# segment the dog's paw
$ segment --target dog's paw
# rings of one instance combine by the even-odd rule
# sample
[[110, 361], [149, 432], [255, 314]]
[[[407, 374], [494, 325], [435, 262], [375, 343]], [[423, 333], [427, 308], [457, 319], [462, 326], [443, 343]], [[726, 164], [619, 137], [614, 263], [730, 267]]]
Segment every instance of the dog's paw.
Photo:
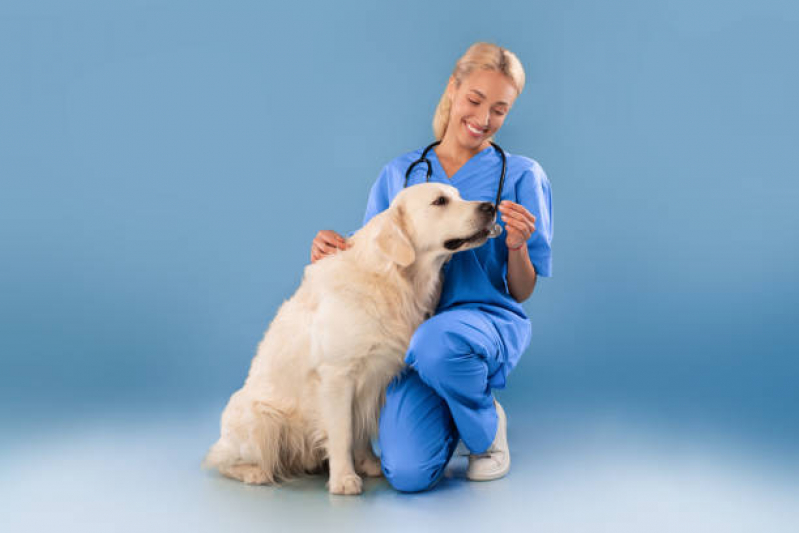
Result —
[[270, 476], [262, 469], [258, 465], [245, 464], [241, 465], [236, 465], [219, 470], [224, 475], [236, 479], [248, 484], [257, 485], [267, 484], [271, 482]]
[[375, 456], [359, 458], [356, 462], [355, 467], [357, 473], [367, 477], [378, 477], [382, 476], [381, 463]]
[[330, 478], [328, 486], [330, 494], [351, 495], [356, 495], [362, 493], [362, 480], [357, 474], [345, 474], [340, 476]]
[[248, 484], [259, 485], [266, 484], [270, 481], [268, 475], [263, 470], [259, 469], [253, 469], [246, 473], [245, 473], [242, 480]]

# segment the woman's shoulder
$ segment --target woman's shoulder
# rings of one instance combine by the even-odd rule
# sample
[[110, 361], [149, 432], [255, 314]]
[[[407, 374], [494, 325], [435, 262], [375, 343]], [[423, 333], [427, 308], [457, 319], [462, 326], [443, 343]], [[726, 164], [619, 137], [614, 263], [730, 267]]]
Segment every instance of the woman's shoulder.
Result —
[[541, 181], [549, 185], [549, 180], [542, 166], [537, 160], [527, 156], [518, 154], [512, 154], [505, 151], [507, 161], [507, 176], [518, 176], [518, 180], [524, 180]]
[[424, 149], [424, 147], [405, 152], [397, 156], [384, 165], [384, 169], [390, 169], [396, 171], [401, 171], [404, 173], [411, 164], [419, 159]]
[[424, 148], [421, 148], [405, 152], [395, 157], [384, 164], [377, 179], [377, 183], [391, 190], [402, 188], [406, 172], [410, 166], [420, 158]]

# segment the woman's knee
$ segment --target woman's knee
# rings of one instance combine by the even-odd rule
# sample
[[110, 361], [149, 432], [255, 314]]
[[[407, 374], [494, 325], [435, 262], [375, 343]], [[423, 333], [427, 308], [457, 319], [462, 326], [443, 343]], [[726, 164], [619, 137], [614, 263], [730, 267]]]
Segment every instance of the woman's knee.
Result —
[[420, 325], [411, 337], [405, 361], [412, 366], [420, 366], [434, 372], [446, 371], [458, 366], [462, 359], [474, 359], [484, 364], [490, 359], [497, 359], [498, 347], [493, 345], [490, 337], [485, 332], [476, 330], [477, 326], [461, 319], [463, 314], [449, 311], [432, 317]]
[[[383, 423], [379, 438], [381, 453], [381, 465], [384, 476], [395, 489], [404, 492], [419, 492], [431, 488], [440, 478], [454, 451], [458, 438], [454, 425], [448, 412], [444, 416], [440, 416], [435, 412], [439, 409], [433, 409], [428, 420], [419, 420], [417, 424], [410, 424], [398, 431], [399, 427], [395, 427], [390, 430]], [[419, 417], [423, 413], [415, 413], [411, 416]]]
[[[421, 379], [442, 394], [446, 392], [463, 394], [470, 396], [474, 394], [483, 394], [488, 385], [489, 371], [487, 363], [482, 356], [470, 351], [468, 347], [456, 342], [448, 342], [446, 338], [439, 337], [423, 339], [415, 345], [410, 345], [406, 362], [417, 371]], [[450, 332], [441, 334], [452, 336], [457, 334]]]
[[415, 371], [410, 370], [396, 382], [390, 385], [386, 395], [386, 402], [381, 413], [379, 437], [382, 470], [389, 483], [398, 490], [405, 492], [416, 492], [428, 489], [439, 479], [453, 452], [458, 439], [457, 432], [446, 404], [430, 387], [423, 382]]
[[397, 490], [403, 492], [419, 492], [427, 490], [433, 487], [443, 474], [446, 462], [439, 464], [433, 464], [414, 461], [400, 462], [394, 463], [390, 461], [382, 462], [383, 473], [389, 483]]
[[403, 492], [418, 492], [426, 490], [434, 486], [441, 476], [451, 457], [458, 440], [453, 427], [444, 434], [436, 436], [429, 434], [424, 438], [420, 435], [413, 436], [409, 435], [402, 439], [395, 435], [391, 440], [380, 438], [381, 454], [381, 467], [384, 475], [388, 482], [396, 489]]

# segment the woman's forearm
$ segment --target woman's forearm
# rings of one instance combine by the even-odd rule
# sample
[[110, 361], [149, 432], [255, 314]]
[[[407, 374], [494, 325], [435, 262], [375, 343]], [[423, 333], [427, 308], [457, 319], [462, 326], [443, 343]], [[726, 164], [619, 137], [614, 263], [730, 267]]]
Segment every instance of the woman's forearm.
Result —
[[524, 244], [519, 249], [513, 250], [508, 250], [507, 280], [510, 294], [520, 303], [526, 300], [532, 293], [535, 286], [537, 275], [535, 269], [530, 260], [526, 244]]

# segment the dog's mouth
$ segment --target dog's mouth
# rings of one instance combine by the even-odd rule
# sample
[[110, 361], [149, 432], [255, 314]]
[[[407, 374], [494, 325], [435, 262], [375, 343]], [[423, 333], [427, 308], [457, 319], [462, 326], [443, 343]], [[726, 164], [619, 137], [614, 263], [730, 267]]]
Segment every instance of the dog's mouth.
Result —
[[444, 247], [449, 250], [454, 251], [466, 244], [473, 243], [484, 239], [488, 237], [490, 233], [490, 229], [483, 229], [470, 236], [466, 238], [450, 239], [444, 242]]

